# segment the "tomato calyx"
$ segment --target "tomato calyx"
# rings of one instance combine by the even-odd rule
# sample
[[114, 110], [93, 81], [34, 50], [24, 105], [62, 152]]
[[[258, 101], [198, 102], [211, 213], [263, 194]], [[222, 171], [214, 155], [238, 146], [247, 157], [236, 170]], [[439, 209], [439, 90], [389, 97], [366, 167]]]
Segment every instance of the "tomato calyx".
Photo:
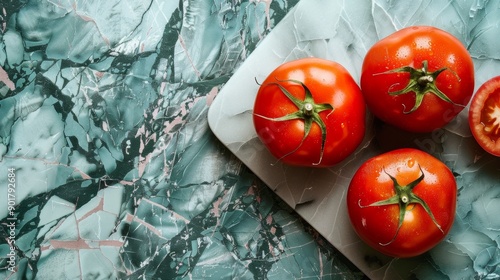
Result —
[[[446, 70], [451, 70], [446, 67], [441, 68], [433, 72], [428, 71], [428, 61], [422, 61], [422, 68], [416, 69], [410, 66], [406, 66], [373, 75], [376, 75], [394, 73], [410, 73], [409, 83], [403, 89], [396, 91], [392, 91], [389, 88], [388, 95], [400, 95], [407, 94], [412, 92], [415, 93], [415, 103], [412, 109], [408, 111], [403, 111], [404, 114], [408, 114], [413, 112], [419, 108], [426, 93], [431, 93], [435, 95], [439, 98], [454, 105], [463, 106], [453, 102], [445, 93], [438, 89], [435, 82], [439, 74]], [[458, 79], [460, 78], [453, 72]]]
[[419, 167], [421, 174], [418, 178], [406, 185], [400, 185], [395, 177], [391, 176], [385, 169], [383, 170], [390, 178], [393, 182], [394, 186], [395, 195], [387, 199], [375, 202], [365, 206], [361, 205], [361, 200], [357, 201], [360, 208], [379, 206], [393, 205], [397, 204], [399, 208], [398, 226], [396, 232], [391, 240], [386, 243], [378, 243], [382, 246], [386, 246], [392, 243], [396, 238], [403, 223], [407, 210], [410, 205], [420, 204], [431, 218], [433, 222], [440, 231], [444, 233], [441, 227], [436, 220], [430, 208], [426, 202], [421, 198], [414, 193], [413, 190], [424, 178], [424, 174], [422, 169], [419, 164]]
[[[271, 118], [257, 114], [254, 115], [272, 121], [278, 121], [276, 122], [294, 120], [300, 119], [304, 121], [304, 134], [298, 146], [287, 154], [283, 155], [280, 159], [292, 154], [300, 148], [309, 134], [313, 123], [315, 123], [319, 126], [322, 135], [321, 144], [320, 157], [318, 162], [312, 165], [318, 165], [321, 163], [323, 156], [327, 133], [326, 125], [318, 114], [329, 109], [333, 113], [334, 107], [330, 104], [326, 103], [316, 104], [309, 88], [302, 82], [297, 80], [290, 79], [288, 80], [278, 80], [274, 83], [270, 83], [270, 85], [277, 85], [283, 93], [298, 109], [298, 110], [289, 114], [275, 118]], [[304, 100], [301, 100], [293, 95], [280, 83], [291, 82], [301, 85], [305, 92]]]

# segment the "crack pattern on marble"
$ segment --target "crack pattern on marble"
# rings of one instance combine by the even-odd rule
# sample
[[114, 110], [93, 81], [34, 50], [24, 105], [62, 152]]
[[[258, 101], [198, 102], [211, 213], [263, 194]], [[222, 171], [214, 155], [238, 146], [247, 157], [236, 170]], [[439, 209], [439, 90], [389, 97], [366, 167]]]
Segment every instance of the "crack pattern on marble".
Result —
[[[358, 82], [364, 56], [369, 48], [378, 40], [404, 27], [415, 25], [432, 25], [452, 33], [467, 47], [473, 59], [476, 73], [476, 89], [489, 78], [500, 74], [500, 49], [495, 47], [500, 28], [500, 10], [497, 2], [468, 0], [464, 1], [433, 1], [429, 0], [403, 1], [373, 0], [331, 1], [310, 0], [300, 2], [260, 45], [226, 84], [210, 108], [209, 123], [219, 139], [278, 195], [366, 274], [373, 279], [396, 279], [400, 278], [445, 279], [500, 278], [500, 247], [498, 235], [500, 221], [497, 217], [500, 206], [498, 199], [500, 180], [499, 174], [500, 158], [489, 155], [478, 146], [471, 134], [467, 119], [467, 108], [452, 122], [445, 127], [426, 134], [402, 133], [368, 116], [369, 126], [365, 140], [353, 155], [336, 166], [328, 169], [310, 169], [287, 166], [276, 161], [258, 139], [251, 121], [252, 106], [258, 87], [254, 80], [263, 80], [275, 67], [284, 62], [299, 58], [313, 56], [334, 60], [345, 66]], [[383, 255], [366, 246], [355, 234], [349, 223], [345, 202], [345, 194], [351, 178], [363, 161], [377, 154], [400, 147], [414, 147], [432, 154], [448, 165], [455, 175], [458, 186], [458, 204], [455, 223], [447, 238], [431, 251], [419, 257], [408, 259], [394, 259]]]
[[[313, 276], [359, 278], [363, 274], [346, 263], [339, 253], [308, 226], [234, 157], [210, 132], [207, 122], [207, 110], [220, 89], [239, 66], [271, 30], [298, 1], [294, 0], [260, 1], [226, 1], [222, 0], [168, 1], [157, 0], [137, 1], [23, 1], [5, 0], [0, 5], [0, 203], [7, 206], [8, 169], [15, 170], [17, 189], [14, 216], [10, 216], [7, 207], [0, 207], [0, 279], [131, 279], [270, 278]], [[15, 218], [14, 266], [9, 265], [9, 218]]]

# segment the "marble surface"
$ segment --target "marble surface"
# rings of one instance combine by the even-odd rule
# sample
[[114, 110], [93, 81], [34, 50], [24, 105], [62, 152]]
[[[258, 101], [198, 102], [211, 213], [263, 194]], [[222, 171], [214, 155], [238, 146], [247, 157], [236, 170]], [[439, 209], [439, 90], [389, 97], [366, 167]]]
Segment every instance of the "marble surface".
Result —
[[[217, 137], [276, 193], [367, 275], [374, 279], [496, 279], [500, 277], [500, 199], [500, 158], [493, 157], [482, 150], [471, 135], [467, 120], [467, 108], [452, 122], [444, 128], [425, 134], [403, 133], [368, 117], [369, 128], [364, 142], [352, 156], [334, 167], [325, 169], [294, 167], [285, 165], [273, 158], [257, 137], [252, 124], [252, 107], [259, 85], [255, 81], [263, 81], [272, 70], [283, 62], [303, 57], [314, 56], [334, 60], [345, 66], [358, 82], [364, 55], [373, 43], [395, 31], [410, 25], [432, 25], [452, 33], [466, 46], [474, 60], [475, 67], [476, 89], [484, 82], [492, 77], [500, 74], [500, 50], [496, 44], [500, 29], [500, 5], [494, 1], [405, 1], [367, 0], [337, 1], [305, 0], [300, 2], [258, 47], [226, 84], [211, 106], [208, 117], [210, 125]], [[345, 195], [350, 179], [362, 162], [374, 155], [400, 147], [414, 147], [432, 154], [447, 164], [455, 175], [458, 186], [458, 204], [454, 226], [443, 242], [424, 255], [408, 259], [389, 258], [369, 248], [356, 236], [349, 223], [345, 202]]]
[[0, 8], [0, 279], [360, 279], [364, 275], [276, 195], [217, 139], [209, 128], [207, 118], [208, 110], [221, 89], [233, 74], [298, 1], [294, 0], [188, 0], [95, 1], [1, 0]]

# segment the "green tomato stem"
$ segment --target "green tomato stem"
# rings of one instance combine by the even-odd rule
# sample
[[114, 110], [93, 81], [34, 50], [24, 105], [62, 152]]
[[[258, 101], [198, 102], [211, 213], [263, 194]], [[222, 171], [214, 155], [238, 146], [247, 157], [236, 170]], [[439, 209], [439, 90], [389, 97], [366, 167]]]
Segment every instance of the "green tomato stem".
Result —
[[[415, 94], [415, 105], [408, 111], [403, 111], [404, 114], [408, 114], [417, 110], [420, 106], [426, 93], [433, 94], [442, 100], [458, 106], [464, 106], [455, 103], [444, 93], [437, 87], [436, 82], [437, 77], [445, 70], [451, 70], [446, 67], [441, 68], [433, 72], [428, 71], [428, 61], [423, 61], [421, 68], [417, 69], [410, 66], [406, 66], [376, 74], [373, 75], [378, 75], [394, 73], [409, 73], [410, 75], [408, 83], [403, 89], [396, 91], [391, 91], [389, 88], [388, 94], [394, 96], [407, 94], [411, 93]], [[459, 81], [460, 79], [457, 74], [453, 72]]]
[[417, 81], [419, 85], [423, 87], [427, 86], [427, 84], [432, 83], [434, 82], [434, 78], [430, 75], [425, 75], [421, 77], [419, 77]]
[[396, 238], [403, 223], [405, 215], [407, 210], [407, 206], [411, 204], [418, 204], [422, 206], [433, 222], [440, 231], [444, 233], [441, 227], [438, 223], [428, 205], [425, 201], [414, 193], [413, 190], [424, 178], [424, 173], [422, 169], [419, 164], [419, 167], [422, 175], [413, 181], [406, 185], [400, 185], [396, 179], [396, 178], [387, 173], [384, 169], [384, 171], [390, 178], [393, 182], [393, 186], [395, 195], [384, 200], [378, 201], [370, 204], [364, 207], [359, 201], [358, 203], [361, 208], [370, 207], [392, 205], [398, 205], [399, 209], [398, 226], [394, 235], [392, 239], [385, 243], [378, 243], [383, 246], [386, 246], [392, 243]]
[[303, 109], [304, 116], [312, 116], [314, 112], [314, 108], [313, 104], [307, 102], [307, 103], [304, 104]]
[[[277, 118], [270, 118], [260, 115], [255, 115], [262, 118], [277, 122], [295, 120], [299, 119], [304, 121], [304, 134], [302, 139], [298, 146], [294, 149], [281, 157], [279, 160], [296, 152], [302, 145], [309, 134], [313, 123], [315, 123], [320, 127], [322, 140], [321, 143], [321, 148], [318, 162], [311, 164], [314, 165], [318, 165], [322, 162], [325, 145], [327, 133], [327, 127], [323, 120], [318, 113], [325, 111], [330, 111], [330, 113], [334, 111], [334, 107], [330, 104], [326, 103], [316, 103], [310, 90], [303, 82], [291, 79], [282, 81], [278, 79], [276, 83], [271, 83], [269, 84], [277, 85], [285, 96], [297, 107], [297, 111], [291, 113]], [[281, 83], [283, 82], [290, 82], [300, 84], [306, 93], [303, 101], [292, 95]]]

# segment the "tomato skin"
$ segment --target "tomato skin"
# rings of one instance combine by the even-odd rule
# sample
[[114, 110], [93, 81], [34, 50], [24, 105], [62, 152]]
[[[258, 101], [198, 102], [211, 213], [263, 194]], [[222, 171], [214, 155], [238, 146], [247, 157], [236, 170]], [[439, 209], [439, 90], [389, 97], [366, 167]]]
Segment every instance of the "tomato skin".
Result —
[[[361, 239], [374, 248], [381, 252], [390, 256], [403, 258], [417, 256], [427, 251], [443, 240], [453, 224], [456, 207], [457, 193], [456, 181], [452, 173], [441, 161], [422, 151], [410, 148], [394, 150], [374, 157], [362, 164], [352, 179], [347, 194], [347, 204], [349, 217], [354, 229]], [[437, 223], [441, 227], [442, 232], [437, 226], [421, 204], [407, 204], [405, 217], [398, 232], [397, 231], [400, 213], [398, 204], [378, 206], [369, 206], [370, 204], [387, 199], [394, 196], [394, 183], [389, 175], [393, 176], [400, 185], [408, 184], [421, 176], [423, 171], [424, 178], [413, 188], [413, 193], [426, 202]]]
[[[362, 141], [365, 131], [365, 104], [359, 87], [346, 69], [336, 62], [318, 58], [304, 58], [285, 63], [276, 68], [261, 85], [257, 94], [254, 106], [253, 115], [254, 126], [258, 136], [273, 156], [287, 164], [317, 167], [328, 167], [340, 162], [352, 153]], [[301, 100], [305, 100], [305, 90], [303, 86], [293, 81], [300, 81], [309, 89], [316, 104], [329, 104], [335, 109], [322, 111], [318, 114], [325, 125], [326, 136], [322, 154], [322, 133], [320, 127], [317, 123], [313, 123], [307, 137], [301, 142], [304, 136], [304, 120], [300, 119], [281, 121], [270, 120], [267, 118], [278, 118], [297, 111], [298, 107], [285, 95], [278, 85], [282, 86], [294, 96]]]
[[483, 84], [481, 86], [473, 97], [471, 103], [469, 110], [469, 123], [473, 136], [481, 147], [490, 154], [500, 157], [500, 76], [497, 76], [487, 81]]
[[[383, 121], [404, 130], [415, 132], [429, 132], [442, 127], [452, 120], [469, 102], [474, 90], [474, 69], [473, 62], [467, 50], [460, 41], [450, 34], [437, 28], [429, 26], [412, 26], [400, 30], [379, 41], [370, 48], [366, 55], [362, 65], [361, 88], [370, 111], [377, 117]], [[442, 100], [436, 95], [428, 92], [424, 94], [422, 102], [418, 109], [410, 113], [406, 113], [416, 104], [416, 98], [414, 92], [397, 95], [388, 94], [403, 89], [410, 82], [410, 74], [406, 72], [389, 72], [399, 68], [409, 66], [416, 69], [421, 69], [425, 60], [428, 64], [428, 71], [432, 72], [445, 68], [435, 79], [435, 86], [450, 99], [452, 103]]]

